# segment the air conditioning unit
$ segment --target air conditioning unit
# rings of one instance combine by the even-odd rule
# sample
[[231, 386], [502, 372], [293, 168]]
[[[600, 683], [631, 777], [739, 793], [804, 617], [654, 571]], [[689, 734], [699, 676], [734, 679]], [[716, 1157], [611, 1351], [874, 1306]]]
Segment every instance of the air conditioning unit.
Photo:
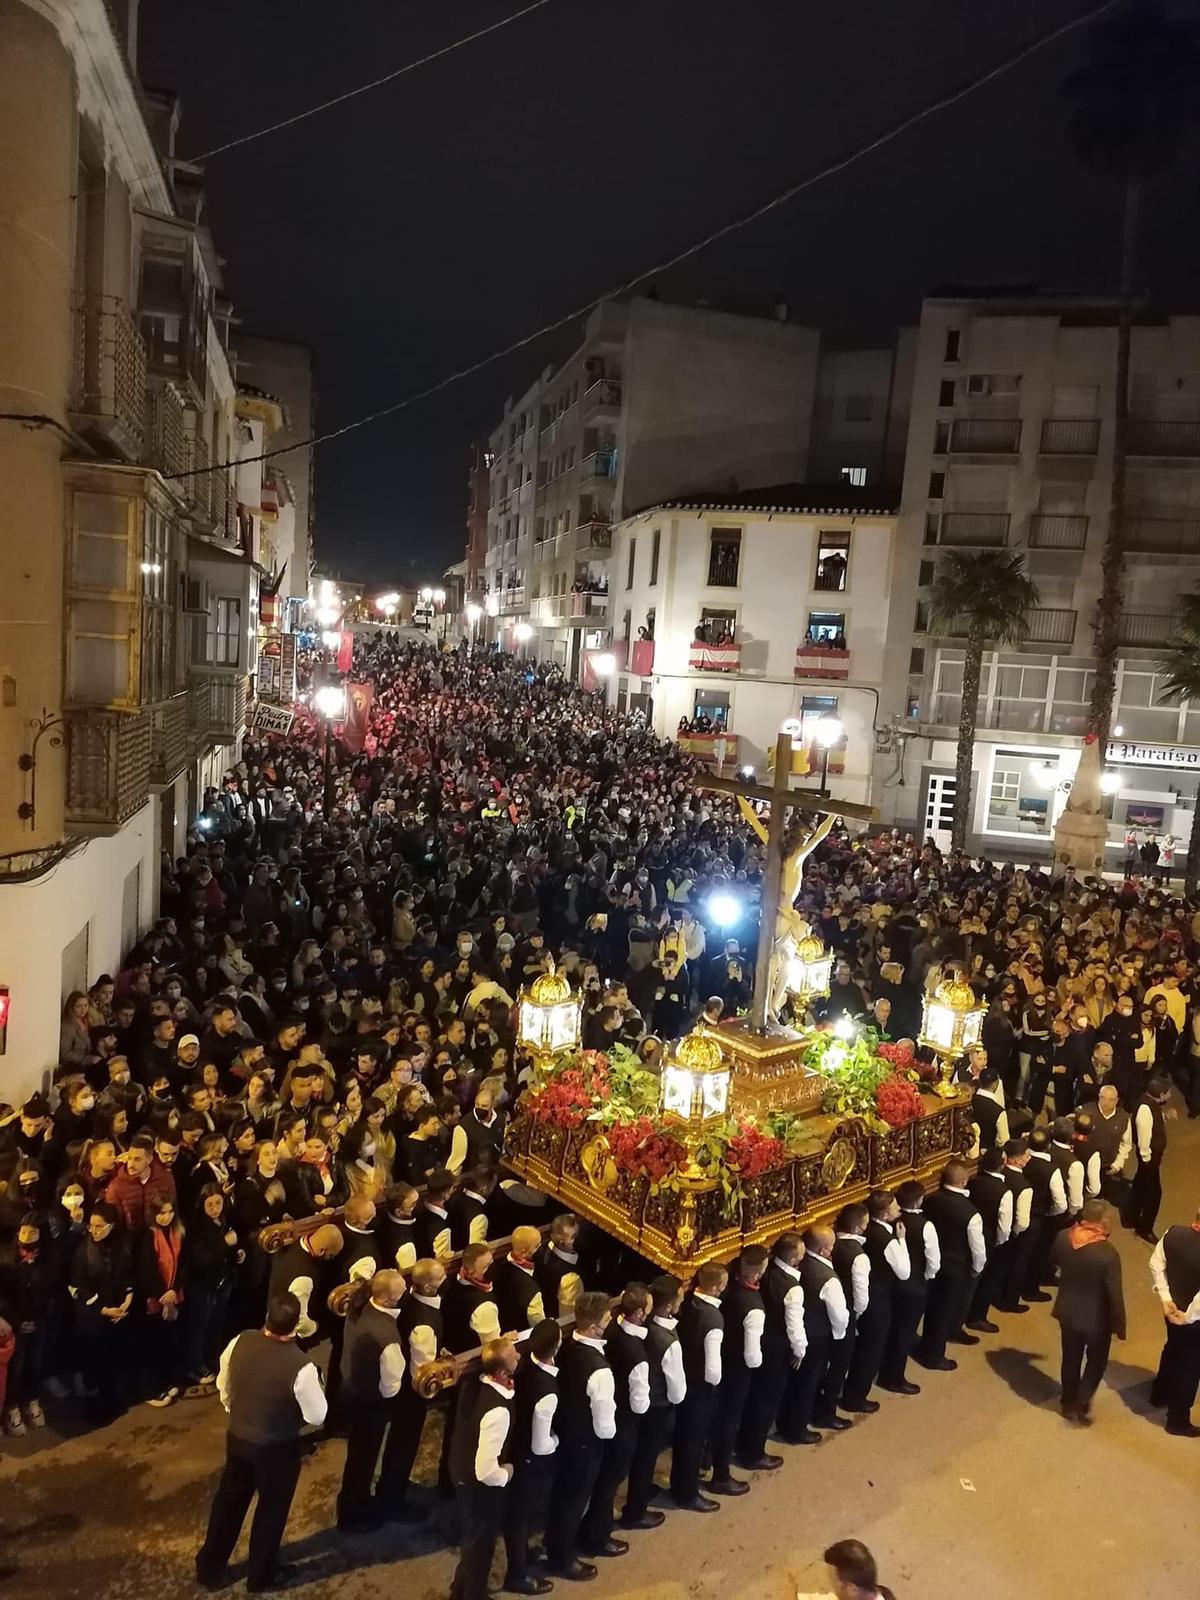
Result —
[[184, 574], [183, 579], [183, 612], [190, 614], [208, 614], [210, 607], [210, 597], [209, 580], [204, 577]]
[[966, 386], [968, 396], [988, 396], [991, 392], [991, 376], [986, 374], [974, 374], [967, 377]]

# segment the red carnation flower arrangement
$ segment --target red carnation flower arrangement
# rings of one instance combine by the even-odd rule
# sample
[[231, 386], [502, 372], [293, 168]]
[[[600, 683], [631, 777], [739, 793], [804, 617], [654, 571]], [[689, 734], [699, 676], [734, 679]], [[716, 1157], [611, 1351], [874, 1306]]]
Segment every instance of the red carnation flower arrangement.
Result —
[[912, 1070], [914, 1062], [914, 1053], [909, 1043], [889, 1042], [883, 1041], [876, 1046], [876, 1054], [891, 1065], [898, 1072]]
[[787, 1158], [784, 1143], [774, 1136], [763, 1133], [750, 1123], [741, 1123], [737, 1133], [728, 1140], [725, 1153], [727, 1166], [744, 1182], [757, 1177], [774, 1167], [782, 1165]]
[[923, 1115], [923, 1105], [919, 1090], [908, 1078], [896, 1074], [887, 1079], [877, 1087], [875, 1094], [876, 1111], [880, 1118], [891, 1127], [900, 1128]]
[[667, 1180], [686, 1160], [686, 1149], [677, 1139], [656, 1129], [648, 1117], [643, 1116], [627, 1123], [615, 1124], [607, 1130], [606, 1136], [614, 1163], [619, 1170], [635, 1177], [644, 1177], [657, 1184]]

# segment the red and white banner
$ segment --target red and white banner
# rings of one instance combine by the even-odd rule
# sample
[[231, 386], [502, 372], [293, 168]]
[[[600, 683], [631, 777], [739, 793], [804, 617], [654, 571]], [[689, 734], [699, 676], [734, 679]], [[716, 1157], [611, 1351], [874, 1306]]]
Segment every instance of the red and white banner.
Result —
[[740, 663], [740, 645], [736, 643], [714, 644], [693, 641], [689, 648], [689, 667], [693, 670], [720, 672], [732, 672], [738, 670]]
[[794, 676], [798, 678], [812, 678], [826, 680], [845, 680], [849, 678], [850, 668], [850, 652], [845, 649], [824, 648], [810, 645], [799, 647], [796, 652]]

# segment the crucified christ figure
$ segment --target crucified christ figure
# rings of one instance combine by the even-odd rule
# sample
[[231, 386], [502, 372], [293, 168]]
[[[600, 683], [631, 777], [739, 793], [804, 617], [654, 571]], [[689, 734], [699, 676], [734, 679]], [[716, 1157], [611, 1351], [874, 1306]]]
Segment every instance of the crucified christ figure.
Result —
[[801, 940], [811, 933], [811, 924], [795, 910], [795, 902], [800, 892], [806, 860], [829, 834], [837, 815], [825, 812], [809, 831], [801, 821], [785, 854], [782, 868], [779, 904], [776, 912], [771, 957], [768, 996], [768, 1014], [775, 1021], [787, 997], [789, 966]]

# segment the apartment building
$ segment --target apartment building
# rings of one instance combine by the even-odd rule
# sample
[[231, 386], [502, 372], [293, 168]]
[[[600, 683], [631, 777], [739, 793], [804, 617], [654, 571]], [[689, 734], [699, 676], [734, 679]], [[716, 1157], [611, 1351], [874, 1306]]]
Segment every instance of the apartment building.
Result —
[[639, 298], [598, 306], [587, 321], [583, 341], [571, 357], [506, 405], [503, 421], [488, 438], [491, 484], [486, 571], [492, 636], [577, 672], [582, 651], [602, 643], [610, 631], [612, 528], [622, 514], [676, 493], [758, 486], [801, 478], [805, 473], [816, 387], [818, 336], [777, 316], [753, 317]]
[[[314, 467], [316, 451], [293, 449], [316, 433], [316, 398], [311, 348], [302, 343], [239, 331], [235, 335], [234, 352], [239, 393], [272, 401], [276, 409], [260, 419], [269, 449], [282, 452], [260, 468], [261, 514], [268, 526], [275, 575], [280, 575], [280, 620], [296, 627], [308, 596], [313, 547]], [[255, 483], [239, 470], [238, 480], [253, 497]], [[247, 448], [243, 455], [258, 453]]]
[[0, 612], [0, 977], [12, 995], [7, 1055], [0, 1063], [0, 1098], [11, 1100], [42, 1078], [55, 1061], [61, 997], [114, 967], [156, 912], [161, 851], [177, 854], [204, 792], [233, 760], [243, 731], [257, 625], [259, 551], [241, 523], [230, 471], [206, 471], [236, 451], [235, 379], [228, 352], [230, 311], [203, 211], [202, 174], [174, 154], [179, 106], [167, 96], [144, 94], [135, 78], [136, 0], [14, 0], [0, 8], [0, 339], [0, 537], [9, 561]]
[[869, 802], [876, 751], [875, 733], [900, 706], [885, 687], [884, 662], [897, 522], [895, 496], [842, 482], [825, 488], [800, 484], [665, 502], [621, 522], [615, 531], [612, 593], [616, 671], [610, 679], [610, 697], [620, 708], [640, 708], [661, 738], [673, 737], [716, 769], [766, 772], [781, 728], [793, 732], [792, 770], [815, 789], [827, 778], [832, 793], [846, 800]]
[[[975, 846], [1003, 853], [1044, 855], [1073, 776], [1094, 679], [1093, 624], [1111, 493], [1116, 331], [1112, 301], [990, 295], [934, 298], [924, 304], [917, 341], [899, 535], [898, 588], [886, 670], [907, 682], [908, 725], [920, 734], [905, 741], [904, 785], [887, 796], [898, 817], [943, 837], [948, 831], [954, 793], [954, 738], [961, 702], [962, 650], [927, 636], [927, 591], [943, 549], [1021, 548], [1041, 596], [1026, 639], [1018, 648], [989, 653], [984, 665], [971, 815]], [[1200, 707], [1164, 705], [1157, 653], [1171, 639], [1177, 600], [1200, 584], [1200, 318], [1156, 315], [1140, 313], [1132, 334], [1127, 482], [1125, 603], [1109, 766], [1109, 847], [1114, 864], [1127, 826], [1171, 833], [1185, 846], [1190, 835], [1200, 768]]]

